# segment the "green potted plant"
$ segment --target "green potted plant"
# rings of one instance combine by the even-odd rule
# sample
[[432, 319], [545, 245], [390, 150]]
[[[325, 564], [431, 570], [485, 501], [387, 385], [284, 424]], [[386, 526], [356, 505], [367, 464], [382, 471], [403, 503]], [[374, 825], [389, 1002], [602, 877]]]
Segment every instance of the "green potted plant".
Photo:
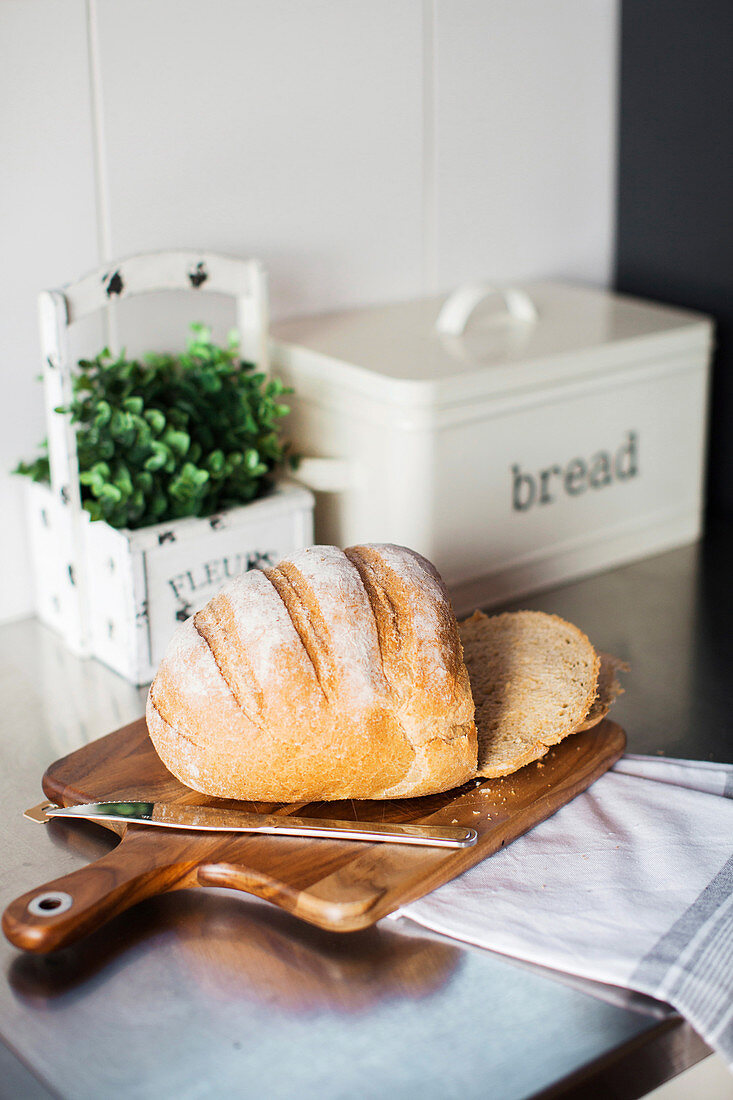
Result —
[[[72, 382], [73, 396], [69, 406], [56, 410], [70, 415], [75, 428], [82, 505], [92, 521], [103, 520], [115, 528], [130, 530], [190, 516], [207, 516], [261, 497], [272, 487], [274, 475], [288, 460], [288, 446], [280, 439], [279, 420], [290, 411], [280, 400], [288, 391], [277, 378], [267, 379], [253, 365], [238, 358], [238, 335], [233, 331], [225, 348], [214, 343], [209, 328], [193, 323], [186, 351], [181, 355], [149, 353], [141, 360], [114, 355], [106, 347], [92, 360], [81, 360]], [[30, 463], [21, 461], [14, 471], [38, 482], [50, 483], [50, 465], [46, 449]]]

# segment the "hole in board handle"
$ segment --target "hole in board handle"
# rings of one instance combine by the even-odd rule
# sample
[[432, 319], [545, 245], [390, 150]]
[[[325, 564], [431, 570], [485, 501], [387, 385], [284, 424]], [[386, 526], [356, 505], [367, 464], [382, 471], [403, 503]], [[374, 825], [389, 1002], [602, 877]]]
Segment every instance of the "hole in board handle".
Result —
[[70, 909], [73, 903], [73, 898], [68, 893], [61, 891], [50, 891], [35, 896], [27, 905], [28, 911], [34, 915], [42, 917], [60, 914]]

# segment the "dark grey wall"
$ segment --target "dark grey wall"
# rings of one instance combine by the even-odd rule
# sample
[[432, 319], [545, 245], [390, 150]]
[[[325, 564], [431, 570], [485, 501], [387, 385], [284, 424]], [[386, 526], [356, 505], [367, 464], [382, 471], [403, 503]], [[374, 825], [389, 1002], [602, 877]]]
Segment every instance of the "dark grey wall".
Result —
[[714, 365], [709, 462], [709, 506], [716, 513], [733, 511], [733, 0], [622, 0], [618, 200], [617, 289], [704, 311], [716, 318], [718, 348]]

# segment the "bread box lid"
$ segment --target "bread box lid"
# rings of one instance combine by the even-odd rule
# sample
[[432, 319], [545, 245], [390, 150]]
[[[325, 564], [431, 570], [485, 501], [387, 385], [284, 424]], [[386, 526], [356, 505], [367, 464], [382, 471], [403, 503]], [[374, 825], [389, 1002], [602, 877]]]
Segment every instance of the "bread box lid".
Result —
[[703, 315], [637, 300], [610, 292], [546, 281], [499, 289], [481, 283], [463, 287], [451, 295], [310, 316], [277, 323], [272, 330], [272, 363], [297, 385], [330, 386], [397, 406], [444, 406], [606, 374], [638, 364], [709, 350], [713, 324]]

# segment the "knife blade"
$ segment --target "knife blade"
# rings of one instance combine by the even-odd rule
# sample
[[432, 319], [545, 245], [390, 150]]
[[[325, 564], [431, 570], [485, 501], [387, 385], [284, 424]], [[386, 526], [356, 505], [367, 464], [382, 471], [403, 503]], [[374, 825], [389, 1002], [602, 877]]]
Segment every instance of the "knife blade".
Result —
[[436, 826], [416, 824], [402, 824], [302, 818], [288, 815], [257, 814], [237, 809], [169, 804], [161, 802], [140, 802], [129, 801], [80, 804], [72, 806], [43, 806], [46, 817], [79, 818], [92, 821], [155, 826], [195, 831], [208, 831], [281, 835], [461, 848], [476, 844], [477, 836], [475, 829], [459, 826]]

